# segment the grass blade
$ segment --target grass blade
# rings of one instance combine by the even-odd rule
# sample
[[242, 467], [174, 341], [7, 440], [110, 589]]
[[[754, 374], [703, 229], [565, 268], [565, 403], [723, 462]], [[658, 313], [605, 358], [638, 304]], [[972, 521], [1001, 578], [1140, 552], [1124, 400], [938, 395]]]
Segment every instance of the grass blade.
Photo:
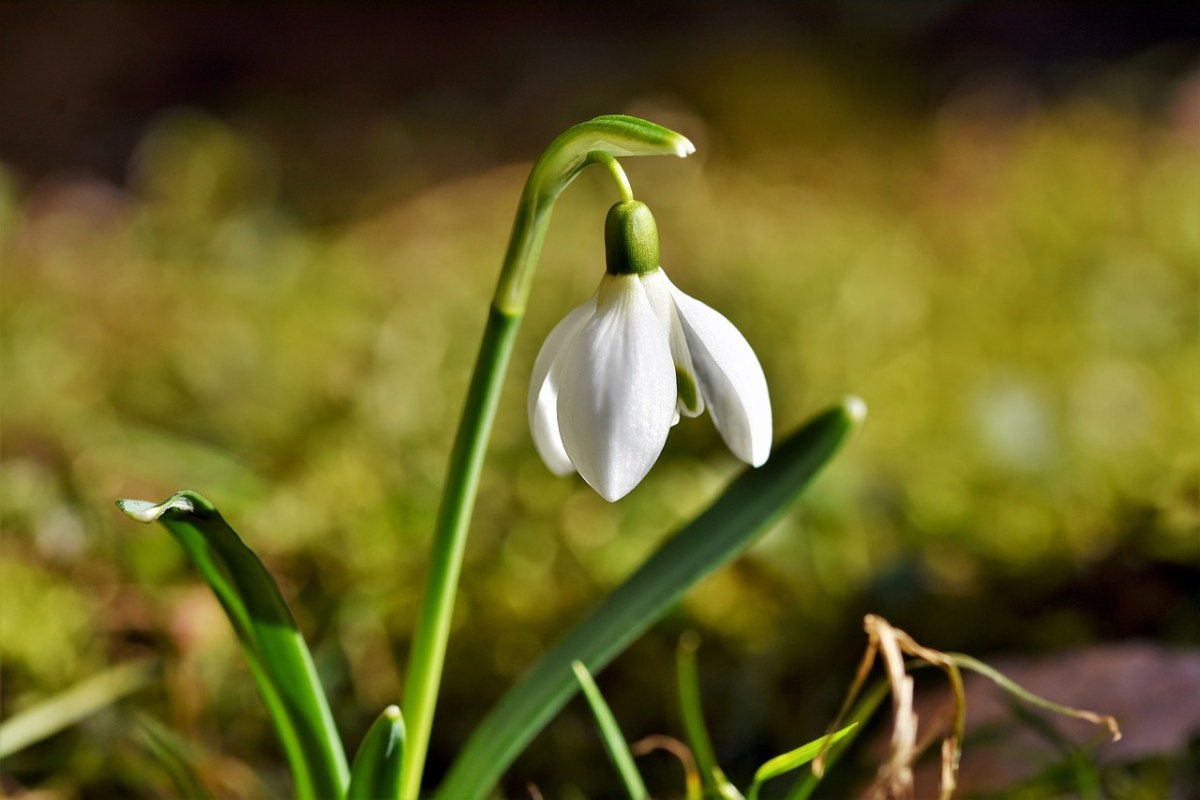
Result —
[[484, 796], [524, 748], [578, 690], [570, 665], [576, 659], [593, 671], [601, 669], [680, 599], [693, 584], [739, 555], [789, 507], [865, 416], [865, 405], [853, 398], [819, 415], [781, 444], [762, 468], [745, 470], [713, 505], [669, 540], [587, 618], [550, 651], [501, 699], [467, 741], [438, 791], [441, 798], [464, 800]]
[[599, 690], [592, 676], [582, 662], [577, 660], [572, 663], [572, 669], [596, 719], [602, 739], [613, 763], [621, 776], [631, 800], [645, 800], [649, 797], [648, 792], [634, 762], [633, 756], [614, 716]]
[[717, 764], [711, 742], [703, 716], [696, 660], [696, 652], [699, 646], [699, 637], [693, 632], [686, 632], [678, 644], [676, 664], [681, 716], [686, 736], [695, 757], [705, 796], [725, 796], [731, 786]]
[[170, 532], [211, 587], [233, 625], [249, 667], [280, 738], [290, 767], [298, 798], [342, 797], [349, 776], [346, 758], [308, 649], [277, 587], [264, 566], [206, 498], [184, 490], [158, 505], [140, 500], [119, 500], [117, 506], [132, 518], [143, 523], [159, 522]]
[[347, 800], [376, 800], [400, 797], [401, 775], [406, 732], [401, 712], [398, 706], [392, 705], [387, 707], [367, 732], [357, 752], [351, 770], [350, 784], [346, 794]]
[[810, 772], [797, 782], [787, 795], [787, 800], [807, 800], [828, 771], [863, 730], [862, 725], [872, 717], [890, 691], [890, 685], [884, 678], [874, 684], [859, 700], [846, 716], [852, 721], [851, 725], [844, 729], [838, 740], [829, 743], [825, 753], [824, 769], [821, 775]]
[[77, 723], [128, 695], [148, 685], [152, 680], [154, 665], [149, 661], [136, 661], [115, 666], [89, 678], [70, 688], [10, 717], [0, 725], [0, 758], [4, 758], [47, 738]]
[[800, 747], [765, 762], [755, 773], [754, 780], [748, 795], [748, 800], [756, 800], [762, 783], [794, 770], [814, 760], [823, 750], [847, 736], [858, 726], [859, 722], [854, 722], [836, 732], [821, 737]]

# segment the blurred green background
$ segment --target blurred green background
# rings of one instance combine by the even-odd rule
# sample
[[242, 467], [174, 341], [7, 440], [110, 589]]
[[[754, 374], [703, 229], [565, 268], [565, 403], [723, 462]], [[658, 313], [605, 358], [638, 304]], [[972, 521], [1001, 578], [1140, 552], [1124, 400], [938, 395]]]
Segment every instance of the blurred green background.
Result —
[[[1183, 6], [1149, 12], [943, 3], [897, 7], [855, 3], [806, 7], [683, 5], [522, 11], [104, 4], [7, 4], [0, 12], [0, 214], [2, 405], [0, 652], [6, 718], [115, 664], [152, 656], [158, 669], [148, 689], [3, 763], [2, 792], [14, 797], [170, 797], [178, 792], [143, 732], [158, 722], [177, 735], [217, 796], [278, 796], [288, 785], [278, 748], [221, 611], [164, 532], [131, 524], [112, 505], [119, 496], [159, 500], [185, 486], [210, 497], [272, 569], [309, 640], [351, 749], [383, 705], [397, 700], [445, 461], [516, 201], [532, 158], [564, 127], [602, 113], [633, 113], [680, 130], [698, 145], [694, 158], [625, 161], [635, 192], [657, 213], [665, 269], [680, 288], [720, 309], [743, 331], [764, 362], [780, 434], [848, 392], [867, 400], [869, 422], [788, 519], [736, 564], [711, 578], [598, 679], [628, 735], [679, 734], [671, 655], [682, 630], [701, 632], [700, 664], [718, 755], [740, 781], [764, 758], [818, 736], [834, 714], [863, 645], [862, 613], [878, 612], [928, 645], [977, 655], [1054, 654], [1103, 642], [1139, 641], [1193, 653], [1200, 643], [1200, 319], [1200, 17]], [[535, 456], [524, 416], [528, 374], [545, 333], [593, 290], [603, 267], [602, 220], [616, 193], [603, 174], [584, 173], [557, 208], [503, 397], [468, 552], [429, 770], [434, 778], [504, 687], [680, 523], [705, 506], [739, 468], [705, 417], [677, 426], [659, 463], [630, 498], [609, 506], [578, 479], [555, 479]], [[608, 796], [619, 789], [581, 702], [553, 723], [509, 774], [507, 795], [535, 782], [548, 797]], [[1189, 768], [1182, 742], [1119, 768], [1169, 777]], [[679, 796], [678, 765], [657, 756], [644, 762], [654, 791]]]

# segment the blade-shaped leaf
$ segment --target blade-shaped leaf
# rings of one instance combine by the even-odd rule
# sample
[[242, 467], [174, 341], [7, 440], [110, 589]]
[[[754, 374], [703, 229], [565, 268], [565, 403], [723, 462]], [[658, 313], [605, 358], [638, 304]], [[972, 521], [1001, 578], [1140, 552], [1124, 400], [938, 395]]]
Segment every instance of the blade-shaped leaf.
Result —
[[376, 800], [400, 797], [401, 773], [405, 740], [405, 727], [399, 706], [392, 705], [387, 707], [367, 732], [356, 754], [351, 770], [350, 784], [346, 794], [347, 800]]
[[620, 774], [631, 800], [646, 800], [649, 796], [646, 787], [636, 766], [628, 745], [612, 712], [599, 690], [592, 676], [582, 662], [574, 661], [572, 667], [578, 682], [594, 714], [603, 741], [613, 763]]
[[577, 691], [570, 663], [578, 659], [593, 672], [601, 669], [677, 602], [691, 586], [744, 551], [763, 532], [782, 515], [865, 416], [865, 405], [856, 398], [852, 398], [817, 416], [778, 447], [764, 466], [744, 471], [714, 504], [670, 539], [587, 618], [544, 656], [498, 703], [471, 736], [453, 764], [438, 793], [444, 799], [462, 800], [483, 796], [531, 740]]
[[699, 637], [693, 632], [686, 632], [677, 646], [676, 667], [681, 716], [685, 733], [694, 754], [706, 796], [717, 795], [728, 782], [717, 765], [703, 715], [696, 662], [696, 652], [699, 646]]
[[824, 756], [825, 760], [821, 775], [810, 772], [798, 780], [786, 796], [786, 800], [807, 800], [823, 778], [825, 774], [863, 730], [861, 725], [871, 718], [889, 692], [890, 686], [885, 678], [876, 682], [858, 701], [846, 716], [853, 724], [841, 730], [839, 740], [828, 743]]
[[811, 762], [826, 748], [847, 736], [859, 725], [858, 721], [852, 723], [838, 731], [821, 737], [800, 747], [769, 760], [759, 767], [755, 774], [753, 783], [748, 795], [748, 800], [756, 800], [762, 783], [773, 778], [778, 777]]
[[172, 534], [212, 589], [234, 627], [250, 669], [281, 740], [292, 774], [297, 796], [304, 798], [342, 797], [348, 778], [348, 764], [308, 648], [273, 579], [260, 561], [208, 500], [193, 492], [183, 490], [159, 505], [139, 500], [119, 500], [116, 505], [131, 518], [146, 523], [158, 521]]

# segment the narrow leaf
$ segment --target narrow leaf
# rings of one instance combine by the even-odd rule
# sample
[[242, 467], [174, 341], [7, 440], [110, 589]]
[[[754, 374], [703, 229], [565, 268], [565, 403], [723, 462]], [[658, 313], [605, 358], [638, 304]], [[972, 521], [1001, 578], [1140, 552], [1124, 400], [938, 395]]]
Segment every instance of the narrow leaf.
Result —
[[349, 776], [346, 760], [327, 701], [308, 649], [276, 585], [263, 564], [208, 501], [194, 492], [182, 491], [158, 505], [146, 501], [120, 500], [116, 505], [131, 518], [144, 523], [159, 522], [172, 534], [212, 589], [234, 627], [248, 665], [279, 736], [292, 773], [297, 797], [306, 798], [342, 797]]
[[762, 468], [745, 470], [714, 504], [669, 540], [588, 617], [551, 650], [501, 699], [467, 741], [438, 791], [445, 800], [466, 800], [484, 795], [526, 746], [577, 691], [570, 664], [577, 659], [593, 671], [601, 669], [680, 600], [692, 585], [742, 553], [758, 536], [779, 519], [865, 416], [865, 405], [854, 397], [819, 415], [781, 444]]
[[10, 717], [0, 725], [0, 758], [4, 758], [47, 738], [77, 723], [128, 695], [146, 686], [151, 682], [154, 669], [151, 661], [138, 661], [118, 665], [86, 679], [70, 688]]
[[717, 794], [728, 782], [717, 765], [712, 745], [703, 716], [696, 661], [696, 652], [699, 646], [699, 636], [689, 631], [682, 636], [677, 648], [676, 667], [681, 716], [688, 741], [696, 760], [706, 796]]
[[647, 790], [634, 762], [633, 756], [614, 716], [590, 673], [581, 661], [576, 660], [572, 664], [572, 669], [596, 719], [601, 736], [611, 760], [618, 771], [632, 800], [645, 800], [649, 796]]
[[823, 778], [825, 774], [863, 730], [861, 724], [872, 717], [889, 693], [890, 685], [886, 679], [881, 679], [874, 684], [859, 700], [845, 717], [852, 721], [838, 741], [828, 742], [824, 748], [818, 748], [818, 754], [824, 749], [824, 766], [821, 774], [810, 772], [797, 782], [787, 795], [787, 800], [807, 800]]
[[847, 736], [859, 725], [858, 721], [851, 724], [834, 733], [823, 736], [796, 749], [771, 759], [766, 762], [757, 770], [748, 796], [749, 800], [756, 800], [761, 784], [794, 770], [812, 761], [826, 748]]
[[392, 705], [387, 707], [367, 732], [355, 757], [351, 771], [350, 782], [346, 796], [347, 800], [391, 800], [400, 796], [401, 774], [405, 741], [405, 727], [399, 706]]
[[741, 793], [726, 777], [719, 767], [714, 767], [713, 772], [714, 784], [716, 788], [715, 795], [720, 800], [746, 800]]

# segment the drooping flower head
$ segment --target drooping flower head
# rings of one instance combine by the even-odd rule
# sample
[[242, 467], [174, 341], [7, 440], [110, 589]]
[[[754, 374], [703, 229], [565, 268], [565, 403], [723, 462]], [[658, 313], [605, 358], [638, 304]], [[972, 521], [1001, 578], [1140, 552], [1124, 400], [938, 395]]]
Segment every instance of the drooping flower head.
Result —
[[537, 451], [550, 469], [561, 476], [576, 471], [610, 503], [625, 495], [642, 480], [662, 451], [670, 428], [683, 416], [696, 417], [707, 408], [721, 436], [736, 457], [756, 467], [765, 462], [770, 452], [772, 426], [769, 396], [762, 368], [746, 340], [724, 316], [674, 287], [660, 266], [657, 228], [651, 212], [642, 202], [622, 201], [610, 208], [606, 222], [607, 271], [593, 297], [567, 315], [549, 334], [535, 362], [528, 403], [530, 424]]

